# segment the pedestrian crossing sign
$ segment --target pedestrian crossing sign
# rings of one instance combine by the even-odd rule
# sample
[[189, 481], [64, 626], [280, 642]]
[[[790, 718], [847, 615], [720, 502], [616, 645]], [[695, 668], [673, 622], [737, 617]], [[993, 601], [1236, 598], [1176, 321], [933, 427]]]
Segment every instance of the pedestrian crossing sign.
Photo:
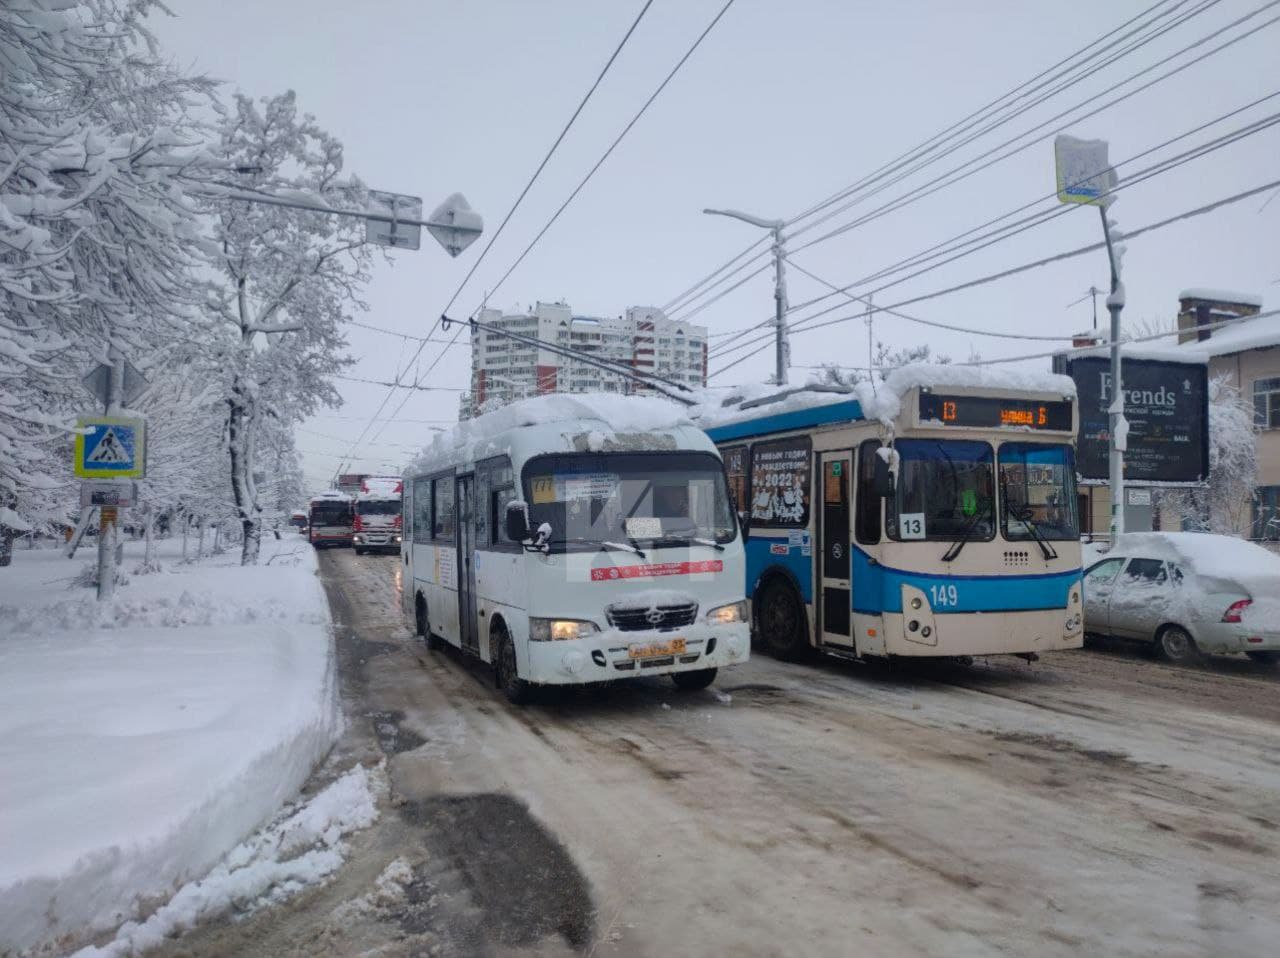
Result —
[[74, 471], [76, 476], [82, 478], [142, 478], [145, 474], [145, 423], [141, 419], [112, 416], [87, 416], [77, 419], [78, 431], [75, 440]]

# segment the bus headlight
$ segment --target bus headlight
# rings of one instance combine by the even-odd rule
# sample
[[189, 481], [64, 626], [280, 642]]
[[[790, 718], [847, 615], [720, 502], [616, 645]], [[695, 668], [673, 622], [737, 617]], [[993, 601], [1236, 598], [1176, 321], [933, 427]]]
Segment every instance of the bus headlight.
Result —
[[727, 625], [746, 621], [747, 615], [746, 600], [740, 601], [717, 607], [710, 610], [705, 617], [708, 623], [715, 625]]
[[578, 639], [599, 631], [595, 623], [587, 620], [557, 619], [537, 617], [529, 617], [529, 637], [531, 641], [549, 641]]

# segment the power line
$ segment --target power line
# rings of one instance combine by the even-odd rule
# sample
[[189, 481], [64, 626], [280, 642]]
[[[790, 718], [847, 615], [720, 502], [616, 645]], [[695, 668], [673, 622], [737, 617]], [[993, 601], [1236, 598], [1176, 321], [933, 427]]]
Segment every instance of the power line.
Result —
[[[1057, 205], [962, 242], [958, 242], [991, 225], [1057, 196], [1056, 191], [1040, 197], [909, 257], [844, 286], [814, 297], [791, 308], [789, 314], [853, 289], [945, 256], [949, 258], [877, 288], [872, 293], [887, 289], [999, 242], [1072, 211], [1074, 206]], [[1121, 181], [1111, 192], [1118, 192], [1273, 126], [1280, 120], [1280, 114], [1274, 114], [1243, 126], [1137, 172]], [[1185, 138], [1280, 95], [1278, 90], [1137, 153], [1116, 165], [1122, 167]], [[731, 340], [717, 344], [712, 353], [715, 357], [736, 351], [746, 344], [735, 345]], [[739, 340], [742, 334], [770, 325], [772, 318], [740, 331], [734, 338]], [[837, 304], [806, 317], [805, 322], [839, 308]]]
[[461, 387], [429, 386], [357, 377], [334, 373], [333, 378], [359, 383], [383, 386], [392, 390], [399, 389], [425, 391], [465, 392]]
[[684, 54], [571, 193], [498, 281], [494, 289], [499, 288], [531, 251], [590, 180], [698, 48], [735, 1], [727, 0]]
[[[702, 43], [735, 1], [727, 0], [689, 48], [565, 200], [490, 290], [489, 295], [496, 291], [509, 277], [578, 195], [604, 163]], [[415, 377], [415, 381], [419, 381], [431, 373], [439, 362], [439, 356], [420, 377]], [[402, 408], [407, 400], [407, 395], [395, 412]], [[461, 326], [454, 337], [455, 342], [462, 330]]]
[[[793, 327], [791, 333], [807, 332], [864, 317], [869, 313], [885, 312], [989, 283], [1014, 275], [1105, 248], [1105, 242], [1091, 244], [939, 290], [906, 299], [887, 307], [873, 305], [864, 311], [804, 326]], [[1280, 178], [1273, 181], [1192, 209], [1116, 237], [1117, 242], [1128, 242], [1137, 237], [1216, 210], [1280, 186]], [[710, 374], [715, 377], [736, 366], [767, 348], [765, 344]]]
[[[995, 164], [1020, 153], [1060, 132], [1062, 128], [1053, 129], [998, 156], [992, 155], [1025, 137], [1036, 132], [1159, 67], [1166, 61], [1160, 61], [1134, 73], [1103, 91], [1082, 101], [1041, 123], [962, 163], [943, 174], [913, 188], [894, 200], [790, 251], [795, 253], [835, 237], [911, 204], [973, 175]], [[1070, 123], [1079, 123], [1124, 101], [1230, 47], [1279, 21], [1280, 17], [1275, 17], [1251, 28], [1243, 33], [1123, 94], [1073, 119]], [[1167, 60], [1189, 52], [1276, 5], [1280, 0], [1270, 1], [1175, 52]], [[1203, 5], [1192, 10], [1176, 23], [1161, 29], [1161, 34], [1206, 9]], [[792, 307], [793, 312], [826, 298], [828, 294]], [[796, 231], [795, 236], [830, 218], [829, 216]], [[866, 195], [874, 195], [888, 187], [888, 183]], [[892, 182], [896, 182], [910, 174], [904, 174]]]
[[[894, 309], [886, 308], [884, 312], [918, 324], [959, 332], [1006, 339], [1017, 339], [1039, 341], [1059, 341], [1074, 338], [1070, 335], [1051, 336], [982, 330], [934, 321], [906, 314]], [[842, 289], [838, 289], [832, 284], [796, 263], [789, 260], [790, 267], [844, 295], [853, 302], [873, 307], [871, 298], [856, 296]]]
[[[556, 151], [632, 35], [654, 0], [647, 0], [621, 39], [536, 169], [471, 268], [455, 290], [440, 315], [447, 313], [479, 266]], [[403, 370], [397, 370], [396, 381], [400, 379], [418, 358], [441, 321], [438, 317]], [[352, 452], [364, 438], [392, 397], [394, 391], [390, 389], [358, 438], [352, 445]], [[441, 356], [457, 342], [458, 333], [453, 338], [441, 352]], [[420, 381], [420, 377], [415, 376], [415, 388]], [[403, 408], [403, 401], [393, 415]], [[440, 361], [438, 356], [431, 369]]]
[[[910, 160], [926, 148], [935, 148], [959, 127], [989, 112], [1011, 97], [1025, 96], [1027, 88], [1051, 72], [1081, 56], [1093, 47], [1130, 26], [1165, 4], [1168, 0], [1161, 0], [1148, 8], [999, 97], [890, 161], [875, 171], [791, 218], [787, 224], [791, 225], [816, 213], [845, 197], [852, 191], [870, 182], [873, 178]], [[749, 246], [727, 263], [715, 270], [664, 306], [664, 311], [668, 313], [683, 307], [682, 301], [767, 239], [762, 238]]]
[[[799, 252], [901, 208], [964, 179], [994, 164], [1024, 151], [1056, 134], [1060, 129], [1054, 129], [979, 166], [965, 171], [965, 167], [984, 159], [1029, 134], [1037, 131], [1160, 65], [1157, 63], [1134, 74], [1097, 95], [1079, 103], [1044, 122], [1008, 140], [989, 151], [963, 163], [939, 177], [920, 185], [887, 204], [794, 249], [792, 253]], [[1275, 17], [1221, 44], [1213, 49], [1074, 119], [1073, 124], [1087, 119], [1194, 65], [1279, 21], [1280, 17]], [[1179, 56], [1210, 40], [1280, 2], [1280, 0], [1271, 1], [1173, 54]], [[826, 294], [793, 306], [792, 311], [799, 310], [827, 298], [831, 294]], [[761, 322], [762, 327], [772, 319]]]
[[406, 333], [348, 319], [348, 325], [354, 326], [402, 339], [426, 343], [448, 344], [450, 340], [442, 339], [435, 339]]

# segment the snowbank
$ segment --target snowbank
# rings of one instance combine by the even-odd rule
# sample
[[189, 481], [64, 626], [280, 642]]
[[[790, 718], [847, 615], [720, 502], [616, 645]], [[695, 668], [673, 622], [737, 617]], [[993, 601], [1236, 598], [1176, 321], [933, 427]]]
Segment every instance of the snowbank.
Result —
[[[315, 555], [300, 537], [263, 543], [263, 565], [241, 569], [229, 555], [171, 567], [168, 573], [132, 577], [109, 607], [99, 607], [84, 589], [69, 586], [84, 561], [68, 562], [56, 549], [17, 550], [11, 568], [0, 571], [0, 838], [0, 952], [56, 941], [64, 946], [135, 916], [203, 874], [294, 796], [341, 730], [327, 604], [316, 574]], [[161, 542], [160, 559], [173, 561], [180, 543]], [[142, 544], [127, 544], [125, 570]]]
[[284, 810], [270, 825], [233, 849], [205, 878], [186, 885], [143, 922], [126, 922], [107, 946], [82, 948], [73, 958], [111, 958], [138, 953], [162, 944], [165, 939], [195, 926], [198, 922], [236, 908], [245, 912], [282, 900], [303, 886], [318, 883], [338, 869], [347, 855], [343, 837], [372, 823], [378, 817], [375, 792], [386, 789], [381, 768], [374, 782], [367, 768], [357, 765], [306, 802]]

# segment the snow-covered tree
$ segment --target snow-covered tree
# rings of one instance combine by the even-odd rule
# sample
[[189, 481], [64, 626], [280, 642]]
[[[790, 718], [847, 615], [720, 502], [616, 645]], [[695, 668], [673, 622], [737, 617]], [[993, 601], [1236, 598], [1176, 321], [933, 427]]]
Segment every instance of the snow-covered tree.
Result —
[[[220, 381], [228, 411], [229, 465], [233, 498], [243, 531], [242, 561], [249, 565], [257, 561], [263, 506], [255, 476], [266, 464], [259, 462], [259, 444], [265, 423], [294, 424], [323, 405], [337, 405], [341, 400], [329, 377], [347, 364], [341, 325], [351, 310], [365, 308], [359, 293], [369, 275], [370, 253], [364, 243], [362, 222], [348, 218], [219, 198], [209, 203], [218, 252], [214, 260], [220, 279], [207, 307], [220, 325], [221, 348], [208, 372]], [[342, 179], [343, 151], [338, 140], [320, 128], [312, 116], [299, 113], [293, 92], [257, 101], [239, 95], [223, 119], [213, 151], [227, 167], [247, 171], [236, 176], [236, 187], [279, 195], [302, 195], [348, 209], [364, 204], [364, 189], [357, 179]]]
[[199, 161], [193, 106], [211, 89], [207, 81], [182, 77], [162, 62], [142, 21], [153, 0], [12, 0], [0, 5], [0, 299], [0, 497], [30, 521], [62, 520], [74, 493], [68, 468], [71, 418], [90, 404], [78, 380], [92, 365], [120, 351], [139, 350], [177, 332], [178, 319], [191, 305], [191, 251], [200, 247], [199, 224], [179, 182], [178, 171]]
[[1216, 377], [1209, 383], [1209, 434], [1210, 472], [1206, 489], [1162, 490], [1157, 493], [1157, 502], [1162, 515], [1183, 517], [1192, 529], [1246, 537], [1250, 536], [1257, 471], [1257, 428], [1252, 404], [1224, 377]]
[[[921, 363], [946, 364], [951, 363], [950, 357], [934, 355], [928, 344], [893, 348], [882, 342], [877, 342], [872, 362], [875, 377], [881, 382], [893, 370], [906, 365]], [[837, 364], [823, 364], [816, 377], [819, 382], [830, 385], [852, 386], [869, 379], [867, 371], [853, 367], [842, 367]]]

